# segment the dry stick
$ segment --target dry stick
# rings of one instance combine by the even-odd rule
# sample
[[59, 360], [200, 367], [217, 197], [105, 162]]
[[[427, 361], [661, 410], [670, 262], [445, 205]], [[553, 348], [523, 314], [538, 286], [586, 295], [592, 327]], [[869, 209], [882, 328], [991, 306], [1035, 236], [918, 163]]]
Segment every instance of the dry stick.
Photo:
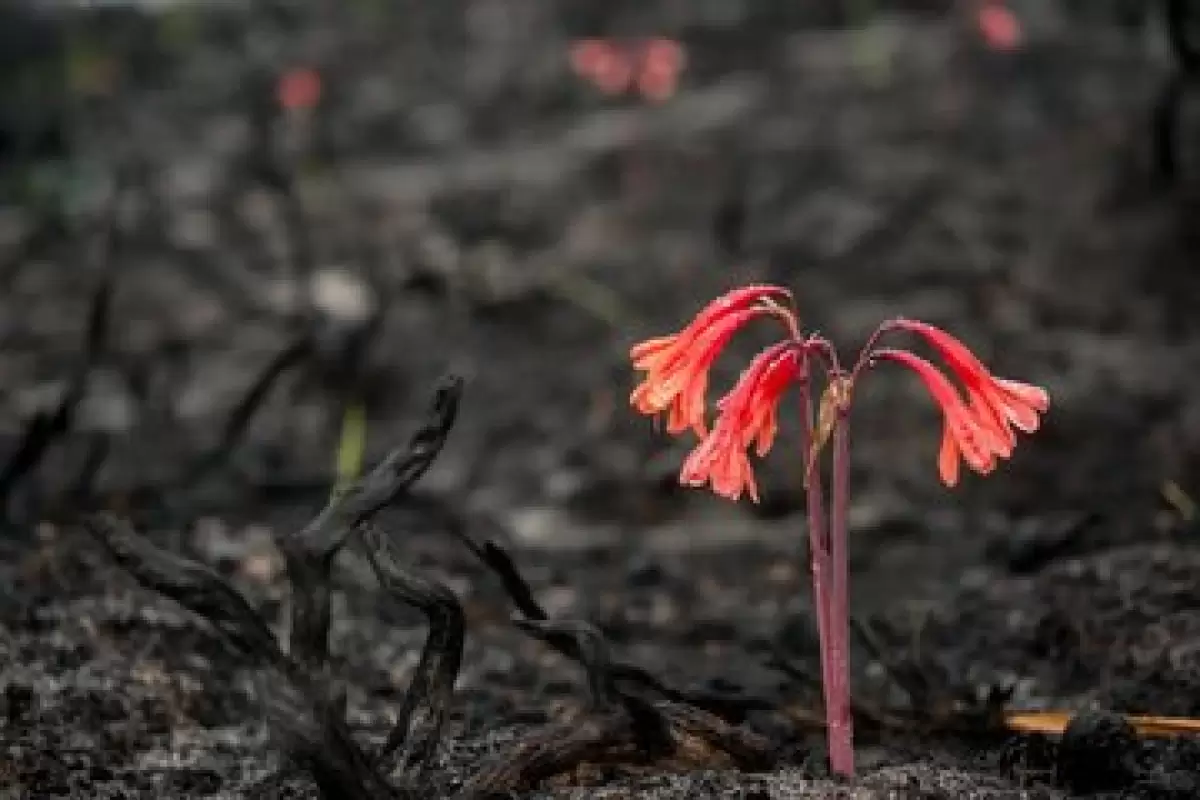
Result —
[[[401, 566], [395, 545], [388, 536], [373, 526], [366, 525], [358, 542], [386, 593], [397, 602], [416, 607], [429, 619], [429, 634], [419, 662], [405, 695], [394, 727], [374, 760], [383, 772], [390, 771], [389, 759], [402, 744], [404, 748], [395, 762], [403, 768], [415, 760], [418, 770], [422, 770], [431, 758], [438, 743], [461, 663], [465, 636], [465, 615], [457, 596], [447, 587], [435, 581], [414, 574]], [[410, 727], [419, 704], [425, 704], [426, 733], [414, 748]]]
[[[612, 660], [606, 640], [595, 627], [580, 621], [549, 621], [505, 552], [490, 541], [481, 549], [459, 530], [454, 531], [484, 563], [500, 572], [503, 582], [526, 617], [515, 621], [517, 627], [582, 665], [588, 676], [591, 713], [568, 728], [552, 727], [549, 732], [505, 755], [499, 764], [484, 769], [471, 781], [460, 797], [471, 798], [532, 786], [536, 781], [583, 763], [644, 761], [665, 756], [711, 768], [713, 758], [724, 756], [743, 769], [765, 769], [775, 762], [774, 751], [764, 738], [733, 725], [694, 704], [681, 692], [668, 688], [644, 670]], [[619, 678], [653, 690], [663, 698], [653, 702], [619, 686]]]
[[311, 668], [322, 668], [328, 657], [328, 638], [330, 623], [330, 574], [332, 559], [345, 544], [353, 531], [411, 487], [428, 469], [439, 454], [455, 420], [462, 388], [461, 378], [447, 377], [437, 386], [429, 416], [407, 445], [392, 451], [375, 469], [333, 498], [311, 523], [301, 530], [280, 540], [293, 586], [292, 599], [290, 652], [301, 664]]
[[97, 477], [112, 449], [109, 435], [102, 433], [95, 433], [88, 438], [84, 454], [80, 461], [75, 477], [71, 481], [59, 508], [69, 512], [73, 509], [78, 509], [89, 505], [93, 497]]
[[[771, 709], [777, 705], [761, 698], [726, 698], [711, 692], [675, 688], [641, 667], [623, 660], [614, 660], [611, 666], [613, 678], [618, 681], [625, 681], [649, 689], [670, 700], [703, 709], [719, 716], [725, 717], [733, 711], [743, 715], [746, 711]], [[450, 524], [448, 531], [462, 543], [488, 568], [497, 575], [507, 595], [526, 620], [532, 621], [547, 620], [548, 616], [534, 597], [532, 589], [516, 567], [509, 553], [490, 539], [478, 544], [463, 530], [461, 524]], [[567, 658], [580, 663], [582, 657], [577, 649], [578, 643], [573, 638], [550, 635], [543, 640]]]
[[168, 597], [212, 624], [228, 642], [243, 654], [269, 666], [283, 668], [287, 661], [270, 629], [256, 610], [218, 574], [204, 565], [162, 550], [140, 535], [125, 521], [108, 512], [85, 518], [84, 526], [118, 564], [145, 588]]
[[[222, 428], [221, 434], [217, 442], [192, 460], [179, 474], [164, 484], [155, 483], [141, 484], [125, 487], [124, 491], [130, 494], [147, 489], [164, 507], [175, 508], [181, 501], [176, 492], [184, 492], [211, 475], [230, 460], [239, 441], [244, 435], [252, 418], [262, 406], [268, 394], [285, 372], [312, 356], [312, 339], [307, 334], [297, 337], [272, 358], [254, 380], [230, 413]], [[101, 441], [85, 463], [75, 484], [79, 491], [71, 496], [78, 502], [86, 502], [96, 473], [106, 457], [111, 442]]]
[[[282, 541], [293, 585], [293, 658], [284, 655], [266, 623], [238, 592], [208, 567], [160, 550], [110, 514], [88, 519], [87, 528], [114, 558], [144, 586], [167, 596], [210, 621], [234, 647], [267, 665], [260, 682], [273, 728], [284, 736], [287, 751], [307, 767], [325, 797], [355, 800], [384, 800], [412, 795], [391, 789], [375, 769], [371, 759], [356, 746], [340, 716], [343, 701], [322, 676], [328, 660], [329, 568], [333, 556], [354, 530], [414, 483], [436, 458], [455, 419], [462, 385], [458, 378], [448, 378], [438, 386], [430, 416], [405, 448], [394, 451], [374, 470], [333, 501], [305, 530]], [[457, 666], [448, 674], [443, 666], [433, 684], [432, 715], [440, 717], [452, 686]], [[462, 625], [451, 630], [449, 652], [461, 654]], [[457, 604], [457, 599], [447, 592], [440, 600]], [[430, 736], [435, 744], [440, 722]], [[426, 652], [421, 661], [435, 660]]]
[[731, 758], [736, 765], [752, 769], [766, 768], [775, 761], [771, 747], [762, 737], [727, 723], [715, 715], [688, 703], [664, 699], [652, 701], [618, 687], [607, 640], [595, 626], [579, 620], [553, 621], [517, 620], [517, 627], [561, 651], [563, 641], [570, 641], [588, 677], [590, 706], [593, 711], [603, 714], [617, 707], [626, 715], [641, 757], [672, 755], [706, 761], [704, 754], [716, 750]]
[[[735, 768], [755, 772], [769, 770], [777, 763], [776, 749], [770, 742], [760, 735], [746, 729], [726, 723], [713, 715], [695, 707], [666, 701], [654, 704], [655, 713], [665, 720], [664, 731], [670, 738], [676, 752], [686, 759], [691, 753], [716, 751], [728, 757]], [[705, 767], [705, 759], [701, 757], [696, 766]]]
[[313, 701], [303, 699], [313, 694], [295, 685], [303, 680], [259, 614], [222, 577], [204, 565], [161, 550], [132, 529], [128, 523], [108, 513], [85, 518], [84, 525], [119, 566], [126, 570], [141, 586], [170, 598], [214, 626], [232, 647], [259, 665], [262, 671], [259, 682], [272, 729], [283, 734], [286, 750], [304, 764], [315, 777], [325, 797], [344, 797], [359, 800], [384, 800], [392, 795], [353, 788], [370, 780], [370, 770], [354, 770], [353, 742], [343, 728], [314, 723]]
[[[669, 701], [654, 703], [635, 694], [619, 690], [612, 671], [613, 661], [608, 641], [595, 625], [581, 620], [536, 621], [516, 620], [515, 626], [545, 643], [572, 641], [587, 679], [589, 699], [588, 710], [591, 716], [624, 718], [628, 739], [634, 744], [635, 753], [621, 753], [626, 758], [632, 757], [646, 760], [672, 752], [684, 746], [681, 740], [692, 739], [707, 743], [719, 742], [724, 738], [738, 739], [736, 735], [725, 737], [728, 728], [723, 722], [703, 711]], [[736, 753], [746, 749], [753, 750], [761, 757], [761, 750], [751, 736], [753, 744], [733, 743], [727, 752]]]
[[[156, 484], [137, 484], [124, 488], [125, 492], [131, 494], [143, 489], [149, 490], [165, 505], [171, 505], [173, 490], [186, 490], [209, 476], [228, 462], [254, 415], [261, 407], [267, 395], [284, 373], [301, 362], [311, 354], [311, 338], [301, 335], [273, 357], [255, 379], [230, 413], [223, 426], [219, 440], [205, 452], [196, 457], [170, 485]], [[75, 503], [86, 503], [90, 498], [95, 477], [111, 449], [112, 441], [100, 436], [93, 443], [83, 461], [78, 474], [67, 497]]]
[[475, 774], [456, 800], [475, 800], [533, 788], [543, 780], [587, 762], [597, 763], [647, 759], [669, 742], [663, 718], [643, 701], [616, 693], [611, 669], [612, 661], [607, 642], [594, 626], [578, 620], [555, 621], [514, 619], [516, 626], [531, 636], [560, 651], [568, 640], [587, 676], [589, 688], [589, 712], [581, 718], [548, 727]]
[[282, 739], [283, 746], [289, 757], [311, 775], [318, 788], [320, 796], [329, 800], [397, 800], [417, 797], [416, 793], [392, 788], [379, 772], [374, 769], [368, 756], [356, 745], [335, 704], [312, 699], [315, 693], [277, 674], [266, 672], [257, 681], [260, 696], [263, 700], [271, 730]]
[[516, 627], [533, 637], [555, 648], [555, 643], [568, 639], [573, 641], [587, 675], [589, 692], [589, 706], [592, 711], [608, 711], [616, 705], [618, 696], [612, 674], [612, 659], [608, 642], [595, 626], [579, 620], [533, 620], [517, 618], [512, 621]]
[[101, 272], [92, 296], [80, 354], [62, 397], [52, 413], [38, 412], [27, 424], [16, 449], [0, 471], [0, 514], [6, 509], [9, 497], [20, 481], [34, 469], [54, 442], [68, 432], [73, 422], [76, 410], [86, 391], [87, 379], [94, 365], [104, 352], [113, 290], [113, 270], [116, 239], [116, 220], [112, 219], [102, 234], [103, 240], [100, 246]]
[[254, 414], [262, 404], [270, 390], [287, 370], [300, 363], [312, 353], [312, 340], [307, 334], [296, 338], [271, 359], [259, 374], [230, 414], [223, 427], [220, 439], [187, 470], [181, 482], [186, 487], [208, 476], [228, 460], [235, 446], [247, 427]]
[[503, 757], [480, 769], [469, 781], [454, 800], [487, 800], [514, 796], [514, 792], [531, 790], [545, 779], [561, 774], [568, 768], [585, 762], [598, 763], [626, 760], [638, 756], [637, 747], [628, 718], [623, 713], [608, 713], [552, 725], [532, 739], [520, 743]]

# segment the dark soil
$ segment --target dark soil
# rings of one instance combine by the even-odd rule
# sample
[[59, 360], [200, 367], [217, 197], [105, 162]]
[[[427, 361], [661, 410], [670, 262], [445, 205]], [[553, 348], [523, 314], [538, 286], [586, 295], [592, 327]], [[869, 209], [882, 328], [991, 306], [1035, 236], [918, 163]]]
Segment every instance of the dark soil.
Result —
[[[1085, 20], [1031, 17], [1024, 49], [1009, 55], [983, 53], [963, 18], [905, 11], [874, 20], [870, 38], [797, 13], [725, 29], [629, 9], [479, 2], [353, 5], [233, 18], [171, 12], [155, 54], [77, 103], [71, 165], [37, 166], [38, 202], [4, 208], [0, 229], [0, 494], [8, 509], [0, 543], [0, 797], [317, 797], [309, 777], [286, 769], [264, 719], [259, 670], [197, 617], [135, 583], [80, 527], [81, 514], [103, 508], [129, 517], [154, 545], [212, 565], [282, 632], [292, 591], [275, 540], [306, 525], [328, 498], [342, 405], [365, 398], [370, 465], [409, 438], [440, 374], [465, 376], [459, 419], [439, 459], [410, 496], [379, 515], [410, 568], [450, 586], [466, 611], [467, 640], [448, 725], [421, 791], [445, 797], [552, 726], [586, 711], [588, 685], [579, 666], [512, 624], [509, 595], [452, 532], [503, 545], [551, 618], [590, 621], [620, 658], [707, 702], [772, 745], [774, 766], [750, 773], [721, 764], [586, 763], [514, 796], [652, 798], [1200, 796], [1200, 747], [1193, 740], [1139, 740], [1111, 711], [1200, 717], [1200, 534], [1190, 496], [1200, 484], [1200, 329], [1194, 155], [1180, 152], [1175, 185], [1156, 176], [1150, 117], [1172, 65], [1161, 34], [1132, 35], [1095, 12]], [[732, 505], [674, 482], [687, 443], [669, 440], [627, 409], [629, 343], [677, 327], [717, 292], [754, 279], [792, 286], [805, 322], [852, 350], [881, 318], [903, 314], [949, 327], [1003, 374], [1048, 386], [1054, 404], [1044, 426], [994, 475], [947, 492], [936, 480], [937, 417], [911, 378], [877, 374], [855, 411], [851, 568], [854, 612], [878, 642], [853, 652], [861, 776], [851, 785], [826, 776], [805, 558], [800, 458], [782, 445], [759, 470], [764, 503]], [[359, 742], [384, 740], [426, 640], [424, 617], [388, 604], [364, 559], [349, 551], [334, 566], [332, 667], [348, 683], [348, 725]], [[565, 68], [567, 37], [597, 33], [679, 35], [692, 49], [680, 94], [664, 106], [600, 98]], [[1004, 732], [974, 716], [995, 689], [1012, 709], [1086, 709], [1061, 742]], [[312, 64], [326, 79], [318, 112], [268, 118], [273, 77], [283, 67]], [[228, 422], [262, 371], [282, 353], [281, 371], [242, 430]], [[748, 341], [722, 361], [723, 380], [735, 376]]]

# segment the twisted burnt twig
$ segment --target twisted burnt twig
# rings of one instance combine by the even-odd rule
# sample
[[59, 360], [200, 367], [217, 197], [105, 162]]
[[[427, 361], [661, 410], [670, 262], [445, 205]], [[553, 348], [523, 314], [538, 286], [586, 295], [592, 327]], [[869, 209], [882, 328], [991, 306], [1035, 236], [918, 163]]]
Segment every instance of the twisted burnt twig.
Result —
[[[465, 636], [465, 616], [457, 597], [446, 587], [410, 572], [402, 566], [391, 540], [374, 527], [365, 526], [359, 544], [385, 591], [395, 600], [419, 609], [429, 619], [429, 636], [392, 731], [375, 760], [382, 767], [414, 765], [418, 775], [431, 758], [439, 741], [455, 678], [459, 673]], [[414, 745], [414, 725], [423, 725], [426, 729], [422, 738]], [[413, 717], [418, 712], [422, 714], [414, 724]], [[403, 749], [396, 758], [392, 758], [402, 745]]]
[[590, 764], [654, 765], [677, 769], [727, 767], [755, 770], [768, 768], [776, 761], [773, 749], [765, 739], [695, 707], [662, 698], [649, 698], [619, 687], [607, 641], [595, 627], [583, 622], [518, 619], [514, 624], [528, 634], [561, 651], [568, 648], [586, 672], [590, 701], [581, 716], [550, 725], [481, 769], [460, 793], [460, 800], [471, 800], [509, 792], [531, 789], [544, 780]]
[[493, 541], [475, 542], [460, 525], [450, 524], [447, 529], [496, 575], [520, 614], [513, 621], [518, 628], [582, 666], [588, 679], [589, 703], [582, 716], [551, 725], [483, 767], [462, 790], [460, 800], [470, 800], [531, 788], [549, 777], [569, 772], [585, 764], [655, 764], [666, 767], [766, 769], [777, 761], [774, 749], [765, 738], [732, 724], [698, 704], [713, 698], [672, 688], [641, 667], [614, 658], [602, 633], [586, 621], [551, 621], [509, 554]]
[[[424, 769], [434, 753], [461, 660], [464, 632], [463, 613], [455, 595], [446, 587], [402, 569], [386, 535], [366, 527], [372, 516], [406, 492], [426, 471], [440, 451], [454, 423], [462, 382], [453, 377], [439, 385], [429, 417], [406, 446], [393, 451], [370, 473], [333, 499], [305, 529], [282, 538], [280, 545], [286, 557], [293, 590], [292, 632], [289, 652], [285, 653], [259, 613], [217, 573], [201, 564], [161, 550], [116, 517], [104, 513], [87, 519], [85, 526], [111, 556], [143, 586], [167, 596], [210, 622], [236, 650], [260, 666], [259, 687], [268, 719], [290, 760], [311, 774], [323, 797], [353, 800], [390, 800], [414, 797]], [[417, 673], [406, 692], [399, 720], [381, 753], [374, 757], [355, 742], [343, 718], [344, 698], [336, 690], [329, 675], [330, 574], [333, 557], [352, 539], [369, 559], [386, 593], [395, 601], [415, 606], [430, 618], [430, 632]], [[386, 756], [406, 744], [400, 766], [407, 767], [410, 756], [418, 768], [403, 778], [405, 784], [395, 788], [385, 777]], [[413, 747], [409, 739], [411, 719], [419, 708], [426, 730]]]
[[[614, 680], [635, 688], [646, 690], [676, 703], [695, 707], [732, 722], [742, 722], [747, 712], [773, 709], [778, 705], [763, 697], [733, 697], [705, 690], [672, 686], [644, 668], [624, 660], [614, 659], [609, 667]], [[466, 532], [463, 520], [445, 508], [429, 508], [441, 514], [447, 531], [458, 540], [499, 579], [502, 587], [526, 623], [549, 620], [549, 616], [536, 600], [533, 590], [517, 568], [510, 554], [493, 540], [477, 542]], [[571, 660], [582, 661], [578, 641], [572, 637], [549, 632], [541, 638], [543, 642]]]
[[230, 413], [223, 427], [220, 438], [208, 451], [196, 458], [195, 462], [185, 473], [181, 484], [187, 486], [205, 478], [226, 463], [257, 409], [262, 405], [271, 389], [285, 372], [304, 361], [312, 352], [312, 339], [305, 334], [296, 337], [271, 359], [250, 385], [241, 399]]
[[85, 526], [115, 562], [146, 588], [168, 597], [207, 621], [241, 654], [260, 664], [281, 667], [286, 666], [287, 660], [269, 627], [256, 610], [220, 575], [205, 565], [161, 549], [135, 531], [129, 523], [111, 514], [101, 512], [86, 519]]
[[436, 458], [455, 420], [462, 387], [461, 379], [451, 378], [437, 387], [428, 419], [413, 436], [406, 448], [394, 450], [376, 468], [336, 497], [304, 529], [281, 538], [280, 545], [288, 565], [288, 573], [294, 587], [291, 620], [290, 653], [301, 663], [317, 667], [328, 660], [330, 572], [333, 559], [356, 529], [410, 488], [426, 471]]
[[[466, 625], [462, 607], [451, 590], [404, 567], [391, 538], [370, 523], [374, 514], [409, 490], [435, 460], [456, 417], [462, 383], [455, 378], [439, 386], [428, 418], [405, 447], [392, 451], [374, 470], [334, 498], [310, 524], [279, 539], [292, 585], [291, 636], [286, 654], [258, 612], [220, 576], [208, 567], [159, 549], [111, 514], [91, 517], [86, 526], [119, 565], [143, 585], [169, 597], [210, 622], [232, 647], [259, 666], [259, 690], [270, 725], [292, 764], [309, 772], [324, 797], [369, 800], [416, 797], [430, 788], [425, 777], [437, 750], [462, 657]], [[582, 714], [537, 732], [511, 752], [483, 766], [459, 794], [465, 800], [532, 787], [546, 779], [591, 764], [651, 765], [670, 768], [766, 768], [776, 760], [768, 741], [697, 706], [641, 668], [614, 659], [602, 634], [586, 622], [550, 621], [507, 553], [492, 541], [478, 547], [461, 529], [457, 534], [501, 579], [522, 614], [515, 622], [520, 629], [581, 664], [587, 676], [590, 699]], [[429, 636], [384, 745], [374, 755], [354, 741], [344, 719], [345, 698], [329, 671], [331, 571], [334, 557], [348, 544], [361, 553], [372, 567], [388, 599], [420, 610], [429, 621]], [[399, 787], [386, 780], [392, 774], [401, 775]]]

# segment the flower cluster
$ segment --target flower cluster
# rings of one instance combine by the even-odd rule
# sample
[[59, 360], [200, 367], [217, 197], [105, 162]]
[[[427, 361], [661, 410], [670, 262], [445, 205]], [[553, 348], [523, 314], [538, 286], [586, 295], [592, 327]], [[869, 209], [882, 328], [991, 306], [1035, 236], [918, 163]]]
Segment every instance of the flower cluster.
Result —
[[[645, 373], [629, 400], [639, 413], [655, 416], [665, 412], [669, 434], [693, 430], [701, 440], [685, 462], [680, 475], [681, 483], [692, 486], [710, 485], [717, 494], [735, 500], [745, 493], [757, 502], [758, 494], [748, 455], [751, 445], [761, 458], [774, 443], [778, 402], [790, 384], [808, 380], [811, 362], [820, 363], [830, 370], [830, 376], [850, 380], [843, 390], [846, 404], [863, 367], [890, 360], [916, 372], [943, 414], [944, 425], [938, 464], [940, 479], [951, 488], [959, 482], [960, 462], [981, 475], [992, 473], [998, 462], [1011, 456], [1016, 443], [1016, 432], [1033, 433], [1050, 404], [1047, 392], [1038, 386], [994, 376], [960, 340], [936, 326], [915, 320], [897, 319], [882, 324], [852, 371], [844, 374], [829, 343], [819, 337], [801, 335], [788, 290], [770, 285], [752, 285], [731, 291], [706, 306], [681, 332], [640, 342], [630, 350], [634, 368]], [[710, 430], [707, 417], [706, 395], [711, 367], [733, 335], [753, 319], [770, 316], [784, 324], [785, 338], [757, 354], [730, 392], [716, 404], [717, 416]], [[914, 333], [928, 343], [946, 365], [957, 385], [930, 361], [907, 350], [874, 346], [884, 334], [892, 331]]]
[[625, 42], [604, 38], [593, 38], [578, 40], [572, 43], [569, 53], [570, 65], [575, 74], [607, 95], [616, 96], [630, 93], [652, 102], [663, 102], [674, 95], [686, 66], [686, 52], [681, 42], [674, 39], [657, 37], [644, 40]]

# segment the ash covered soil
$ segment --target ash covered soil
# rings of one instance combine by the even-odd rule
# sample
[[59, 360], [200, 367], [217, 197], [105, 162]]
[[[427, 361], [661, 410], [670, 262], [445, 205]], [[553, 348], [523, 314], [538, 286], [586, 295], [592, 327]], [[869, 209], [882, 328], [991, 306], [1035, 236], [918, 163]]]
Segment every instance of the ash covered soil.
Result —
[[[410, 495], [378, 516], [408, 568], [451, 587], [466, 612], [467, 638], [446, 729], [420, 791], [445, 797], [552, 726], [586, 713], [588, 685], [579, 666], [512, 625], [510, 596], [452, 532], [502, 544], [550, 617], [592, 622], [618, 657], [697, 697], [772, 745], [772, 764], [757, 771], [625, 761], [584, 765], [512, 792], [519, 797], [1064, 797], [1093, 790], [1104, 796], [1197, 797], [1200, 749], [1192, 740], [1152, 741], [1085, 731], [1067, 744], [957, 721], [995, 686], [1010, 689], [1009, 707], [1200, 716], [1200, 543], [1186, 491], [1200, 485], [1200, 272], [1185, 158], [1181, 188], [1155, 185], [1147, 120], [1170, 66], [1164, 54], [1102, 23], [1038, 31], [1018, 54], [981, 53], [958, 20], [897, 14], [875, 25], [868, 64], [856, 33], [812, 25], [763, 34], [666, 29], [691, 46], [680, 93], [664, 105], [598, 98], [563, 65], [571, 25], [535, 3], [509, 28], [450, 3], [401, 19], [240, 20], [238, 32], [268, 64], [315, 63], [324, 70], [324, 104], [315, 116], [275, 119], [265, 169], [248, 44], [218, 28], [195, 30], [166, 80], [90, 110], [68, 217], [6, 209], [0, 299], [0, 453], [18, 453], [30, 419], [83, 386], [70, 423], [29, 474], [7, 476], [0, 576], [0, 793], [7, 797], [318, 797], [314, 783], [286, 767], [263, 719], [260, 666], [234, 652], [204, 621], [135, 583], [79, 525], [81, 513], [108, 508], [131, 519], [153, 544], [213, 566], [284, 636], [292, 590], [275, 538], [304, 526], [327, 500], [343, 402], [365, 397], [368, 465], [405, 441], [421, 420], [437, 377], [450, 371], [466, 378], [458, 419], [441, 455]], [[937, 414], [908, 375], [875, 374], [855, 411], [851, 558], [853, 610], [877, 642], [853, 651], [861, 776], [850, 785], [825, 774], [815, 644], [805, 569], [803, 501], [797, 454], [778, 446], [759, 471], [764, 503], [732, 505], [674, 482], [687, 443], [668, 440], [627, 410], [629, 344], [678, 327], [716, 292], [756, 279], [790, 285], [805, 323], [851, 351], [882, 318], [904, 314], [950, 328], [1002, 374], [1047, 386], [1054, 402], [1044, 426], [994, 476], [947, 491], [936, 482]], [[334, 565], [333, 670], [347, 682], [348, 726], [363, 747], [386, 739], [427, 637], [422, 615], [388, 603], [364, 559], [348, 551]], [[285, 368], [235, 436], [224, 431], [250, 386], [302, 330], [318, 343]], [[102, 347], [83, 348], [92, 288], [102, 273], [113, 282]], [[730, 381], [753, 333], [717, 369]], [[109, 250], [99, 232], [111, 211], [116, 235]], [[113, 164], [123, 164], [123, 190], [108, 191]]]

